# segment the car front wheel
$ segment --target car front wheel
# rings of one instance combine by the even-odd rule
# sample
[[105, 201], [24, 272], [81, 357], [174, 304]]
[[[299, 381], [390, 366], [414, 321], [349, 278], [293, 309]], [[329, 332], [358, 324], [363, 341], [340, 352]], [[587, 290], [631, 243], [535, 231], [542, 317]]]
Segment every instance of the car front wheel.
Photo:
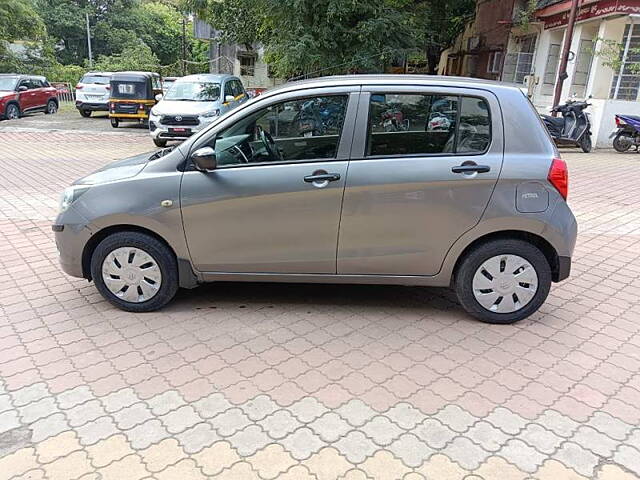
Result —
[[110, 120], [111, 126], [114, 128], [118, 128], [119, 124], [119, 122], [118, 118], [113, 118], [113, 116]]
[[87, 118], [91, 116], [92, 115], [92, 111], [88, 110], [79, 110], [80, 115], [85, 118]]
[[464, 257], [455, 274], [455, 288], [459, 302], [469, 314], [484, 322], [496, 324], [506, 324], [513, 323], [528, 317], [537, 311], [545, 301], [549, 293], [552, 279], [550, 266], [545, 256], [536, 246], [521, 240], [505, 240], [490, 241], [477, 247]]
[[10, 120], [19, 118], [20, 114], [20, 110], [18, 106], [14, 103], [10, 104], [6, 107], [5, 116], [6, 119]]
[[174, 296], [178, 288], [177, 262], [174, 255], [164, 243], [152, 236], [138, 232], [118, 232], [107, 237], [100, 242], [93, 253], [91, 260], [91, 274], [97, 288], [104, 298], [120, 309], [133, 312], [147, 312], [156, 310], [167, 304]]

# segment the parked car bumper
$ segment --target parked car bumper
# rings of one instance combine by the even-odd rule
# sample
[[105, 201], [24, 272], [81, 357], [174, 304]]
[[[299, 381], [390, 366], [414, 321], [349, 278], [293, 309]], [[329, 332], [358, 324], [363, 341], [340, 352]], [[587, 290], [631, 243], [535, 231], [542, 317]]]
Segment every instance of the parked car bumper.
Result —
[[[183, 126], [179, 125], [164, 125], [160, 123], [158, 118], [151, 117], [149, 123], [149, 130], [150, 134], [153, 139], [170, 140], [185, 140], [194, 134], [206, 128], [211, 122], [203, 122], [201, 119], [198, 125], [187, 125]], [[211, 120], [217, 119], [217, 116]]]
[[80, 101], [76, 101], [75, 105], [78, 110], [91, 111], [108, 111], [108, 103], [90, 102]]

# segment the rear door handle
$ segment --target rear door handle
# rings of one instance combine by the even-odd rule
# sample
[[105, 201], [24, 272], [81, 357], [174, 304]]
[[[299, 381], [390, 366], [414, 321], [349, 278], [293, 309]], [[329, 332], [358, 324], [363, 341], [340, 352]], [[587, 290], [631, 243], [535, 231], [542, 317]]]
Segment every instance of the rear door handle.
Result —
[[309, 175], [304, 177], [304, 181], [308, 183], [319, 182], [328, 182], [337, 181], [341, 178], [340, 174], [336, 173], [325, 173], [321, 174], [315, 174]]
[[450, 169], [454, 173], [486, 173], [490, 171], [490, 166], [484, 165], [458, 165], [460, 166], [455, 166]]

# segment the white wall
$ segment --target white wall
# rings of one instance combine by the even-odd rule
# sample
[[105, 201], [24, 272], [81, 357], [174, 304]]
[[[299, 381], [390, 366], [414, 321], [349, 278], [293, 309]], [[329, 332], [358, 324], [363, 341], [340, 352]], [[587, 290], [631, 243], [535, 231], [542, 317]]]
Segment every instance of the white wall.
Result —
[[592, 120], [594, 124], [593, 135], [596, 147], [601, 148], [607, 148], [612, 146], [612, 140], [608, 137], [615, 128], [615, 114], [640, 115], [640, 102], [636, 101], [612, 100], [603, 100], [591, 99], [593, 106], [587, 111], [591, 110]]

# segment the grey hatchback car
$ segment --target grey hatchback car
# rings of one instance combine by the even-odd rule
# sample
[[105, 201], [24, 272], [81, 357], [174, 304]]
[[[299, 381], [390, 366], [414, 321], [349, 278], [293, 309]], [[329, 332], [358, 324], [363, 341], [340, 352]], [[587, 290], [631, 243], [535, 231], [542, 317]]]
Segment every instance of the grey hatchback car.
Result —
[[497, 83], [454, 77], [362, 75], [322, 78], [287, 84], [261, 95], [220, 118], [179, 146], [115, 162], [73, 184], [62, 195], [61, 211], [54, 224], [61, 265], [68, 274], [94, 281], [98, 290], [111, 303], [127, 311], [144, 312], [160, 308], [172, 299], [179, 287], [188, 288], [210, 281], [250, 281], [453, 286], [463, 308], [478, 319], [493, 323], [511, 323], [534, 314], [547, 298], [552, 283], [568, 278], [577, 231], [576, 221], [567, 204], [568, 171], [534, 108], [519, 89]]

